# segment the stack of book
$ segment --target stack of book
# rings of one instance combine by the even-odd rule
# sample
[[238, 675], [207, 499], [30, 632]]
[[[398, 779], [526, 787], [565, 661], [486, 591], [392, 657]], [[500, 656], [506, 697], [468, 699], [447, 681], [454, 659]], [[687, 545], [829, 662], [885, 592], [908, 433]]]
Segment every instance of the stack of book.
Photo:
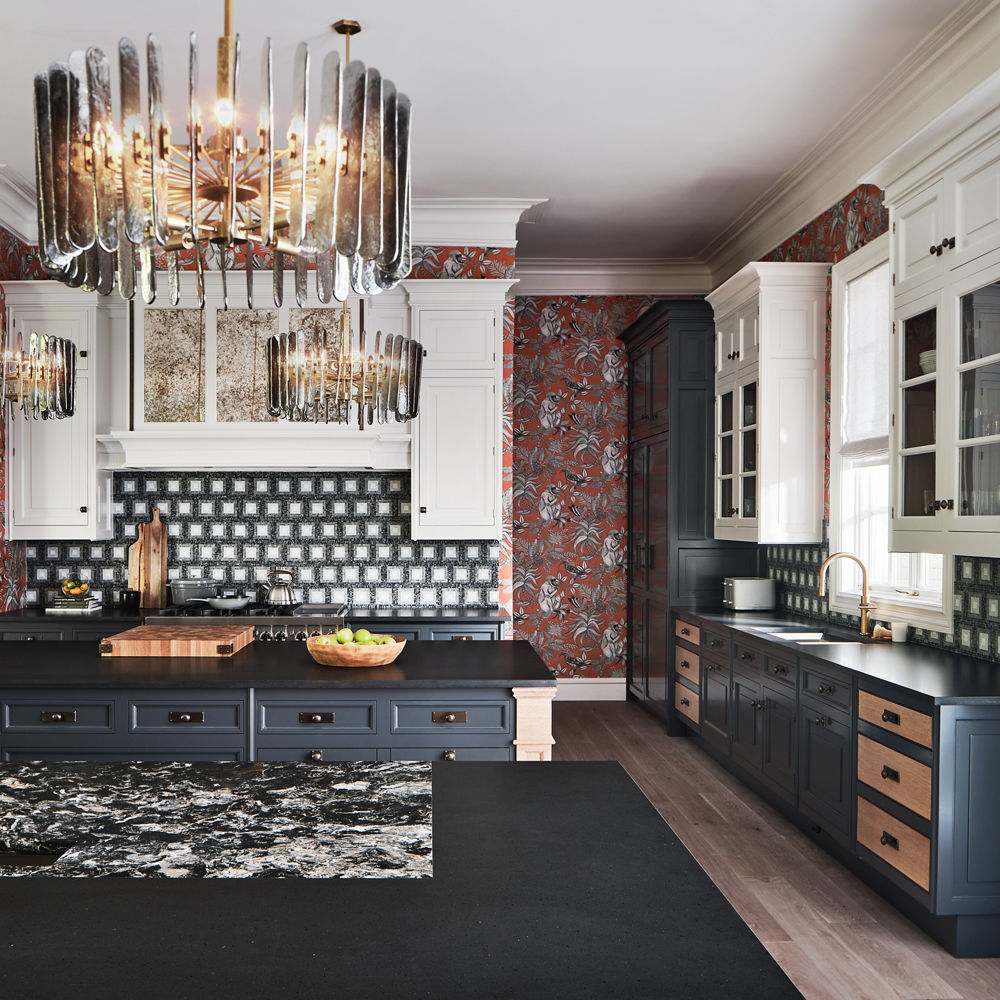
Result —
[[45, 608], [46, 614], [84, 614], [98, 611], [103, 607], [101, 602], [98, 598], [83, 596], [75, 597], [59, 596], [53, 599], [50, 605]]

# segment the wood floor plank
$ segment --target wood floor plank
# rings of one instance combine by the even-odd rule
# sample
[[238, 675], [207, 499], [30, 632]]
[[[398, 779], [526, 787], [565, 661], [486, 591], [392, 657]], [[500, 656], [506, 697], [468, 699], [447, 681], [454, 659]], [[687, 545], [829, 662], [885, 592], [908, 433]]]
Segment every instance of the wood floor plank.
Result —
[[662, 723], [633, 703], [555, 702], [554, 709], [555, 759], [618, 760], [808, 1000], [1000, 1000], [1000, 959], [956, 959], [721, 766], [692, 739], [668, 737]]

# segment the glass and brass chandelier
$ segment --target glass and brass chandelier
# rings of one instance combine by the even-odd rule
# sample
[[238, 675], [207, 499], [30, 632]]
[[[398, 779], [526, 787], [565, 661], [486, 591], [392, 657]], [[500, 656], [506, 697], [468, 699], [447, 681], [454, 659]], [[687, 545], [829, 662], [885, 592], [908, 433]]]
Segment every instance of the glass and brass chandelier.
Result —
[[274, 304], [282, 304], [285, 261], [294, 262], [296, 300], [305, 302], [309, 270], [314, 270], [319, 301], [345, 301], [351, 289], [366, 296], [395, 286], [410, 270], [410, 101], [377, 71], [349, 58], [350, 37], [361, 29], [355, 21], [340, 21], [332, 27], [347, 38], [346, 59], [331, 51], [322, 59], [317, 115], [310, 92], [310, 49], [300, 43], [294, 57], [291, 118], [283, 135], [276, 126], [271, 41], [265, 40], [260, 58], [261, 98], [253, 111], [240, 104], [240, 79], [244, 57], [239, 36], [232, 33], [232, 0], [225, 0], [225, 31], [217, 46], [216, 95], [212, 125], [204, 126], [198, 96], [198, 50], [195, 34], [189, 36], [187, 135], [176, 141], [165, 109], [164, 62], [158, 38], [149, 34], [146, 47], [146, 101], [142, 100], [140, 55], [131, 41], [122, 38], [118, 48], [120, 116], [112, 115], [111, 62], [99, 48], [73, 52], [67, 62], [57, 61], [34, 79], [36, 164], [40, 258], [47, 275], [70, 285], [109, 294], [115, 285], [124, 299], [132, 299], [138, 287], [147, 304], [157, 296], [157, 254], [165, 254], [170, 301], [178, 305], [181, 264], [194, 270], [198, 302], [205, 304], [204, 272], [208, 247], [217, 248], [227, 306], [226, 269], [244, 267], [247, 305], [254, 308], [254, 269], [271, 266]]
[[0, 336], [0, 419], [3, 419], [4, 404], [9, 403], [11, 412], [20, 410], [26, 418], [57, 419], [74, 416], [76, 401], [76, 381], [77, 349], [73, 342], [65, 338], [30, 333], [28, 351], [23, 351], [20, 334], [17, 338], [16, 347], [9, 345], [6, 330]]
[[356, 423], [360, 430], [373, 423], [404, 422], [417, 416], [423, 349], [417, 341], [399, 335], [375, 333], [373, 345], [369, 337], [361, 332], [357, 347], [352, 345], [349, 310], [345, 302], [334, 331], [295, 332], [269, 337], [267, 344], [267, 401], [269, 414], [296, 421]]

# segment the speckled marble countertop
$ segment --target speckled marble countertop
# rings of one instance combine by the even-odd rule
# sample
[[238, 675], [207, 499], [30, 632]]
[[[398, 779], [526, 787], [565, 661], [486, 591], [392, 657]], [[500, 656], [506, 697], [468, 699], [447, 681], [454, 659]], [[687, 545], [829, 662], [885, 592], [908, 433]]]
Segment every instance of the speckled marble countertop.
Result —
[[422, 763], [243, 763], [239, 764], [131, 763], [34, 763], [0, 764], [0, 852], [61, 855], [52, 865], [0, 865], [0, 877], [96, 876], [252, 878], [294, 877], [325, 878], [431, 877], [432, 873], [431, 834], [431, 764]]

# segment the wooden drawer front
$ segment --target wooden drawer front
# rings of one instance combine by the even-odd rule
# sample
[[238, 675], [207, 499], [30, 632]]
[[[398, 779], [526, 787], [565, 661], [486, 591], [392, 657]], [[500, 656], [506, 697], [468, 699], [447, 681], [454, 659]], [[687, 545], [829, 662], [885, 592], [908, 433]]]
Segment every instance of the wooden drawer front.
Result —
[[129, 700], [129, 728], [131, 732], [187, 736], [192, 733], [237, 733], [243, 731], [244, 708], [242, 701], [207, 701], [194, 697], [183, 696], [166, 701]]
[[729, 655], [730, 638], [727, 632], [711, 630], [704, 628], [702, 630], [702, 643], [703, 649], [706, 654], [710, 654], [720, 659], [728, 661]]
[[445, 699], [392, 701], [390, 712], [391, 733], [417, 734], [470, 733], [509, 733], [511, 725], [511, 706], [509, 701], [456, 702]]
[[375, 734], [377, 730], [376, 702], [363, 700], [299, 699], [292, 701], [264, 698], [258, 702], [257, 715], [257, 733], [264, 736], [275, 734], [294, 734], [308, 740], [312, 734], [329, 734], [333, 732]]
[[511, 761], [511, 748], [507, 747], [465, 748], [432, 747], [434, 748], [391, 748], [389, 758], [393, 761]]
[[925, 747], [933, 749], [933, 720], [932, 716], [898, 704], [865, 691], [859, 689], [858, 698], [858, 710], [859, 718], [888, 731], [893, 732]]
[[897, 752], [859, 733], [857, 769], [859, 780], [903, 805], [924, 818], [931, 819], [932, 792], [932, 769], [918, 761]]
[[674, 703], [675, 709], [696, 724], [700, 723], [699, 706], [699, 694], [681, 685], [675, 685], [674, 692]]
[[675, 635], [684, 641], [696, 646], [700, 645], [700, 630], [698, 626], [689, 623], [678, 618], [675, 622]]
[[859, 796], [857, 803], [857, 841], [895, 868], [926, 891], [930, 891], [930, 840], [907, 825]]
[[699, 655], [691, 652], [678, 643], [675, 647], [675, 670], [678, 675], [686, 678], [696, 684], [700, 683], [700, 666]]
[[818, 672], [810, 666], [803, 665], [801, 669], [802, 685], [802, 692], [849, 711], [851, 703], [851, 682], [849, 676], [838, 672], [828, 671]]
[[3, 728], [9, 734], [19, 733], [110, 732], [115, 729], [114, 702], [110, 699], [86, 700], [73, 696], [65, 697], [57, 693], [27, 700], [4, 700], [3, 705]]
[[331, 748], [318, 746], [316, 747], [269, 747], [257, 749], [255, 759], [259, 761], [276, 761], [318, 763], [336, 761], [375, 761], [379, 759], [377, 750], [370, 748]]
[[790, 661], [768, 655], [765, 659], [765, 673], [768, 678], [781, 684], [794, 688], [797, 680], [797, 666], [794, 660]]

